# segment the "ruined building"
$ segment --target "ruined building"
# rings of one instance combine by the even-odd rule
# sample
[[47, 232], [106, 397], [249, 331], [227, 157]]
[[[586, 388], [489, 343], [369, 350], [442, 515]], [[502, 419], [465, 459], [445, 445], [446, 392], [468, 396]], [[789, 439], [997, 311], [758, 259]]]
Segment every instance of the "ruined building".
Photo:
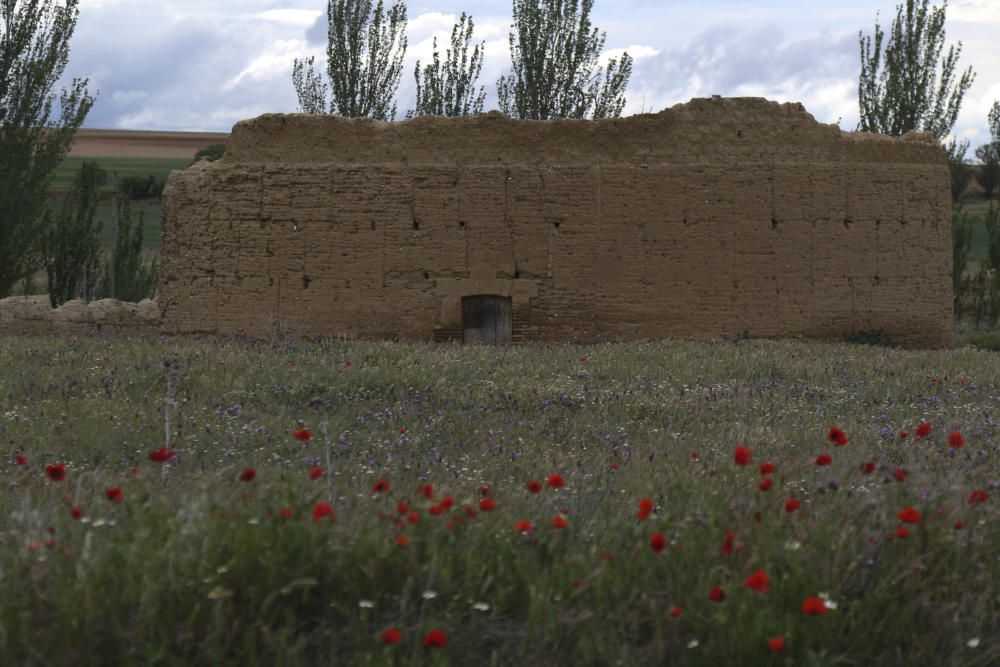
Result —
[[912, 133], [900, 139], [840, 131], [836, 126], [819, 124], [798, 104], [779, 104], [756, 98], [695, 99], [655, 114], [604, 120], [515, 121], [497, 112], [461, 118], [425, 117], [394, 123], [326, 116], [268, 114], [235, 125], [222, 160], [172, 173], [164, 193], [160, 302], [164, 331], [331, 336], [420, 340], [617, 341], [669, 337], [701, 339], [738, 336], [840, 339], [854, 332], [883, 330], [896, 341], [912, 346], [947, 346], [953, 343], [949, 177], [945, 153], [930, 135]]

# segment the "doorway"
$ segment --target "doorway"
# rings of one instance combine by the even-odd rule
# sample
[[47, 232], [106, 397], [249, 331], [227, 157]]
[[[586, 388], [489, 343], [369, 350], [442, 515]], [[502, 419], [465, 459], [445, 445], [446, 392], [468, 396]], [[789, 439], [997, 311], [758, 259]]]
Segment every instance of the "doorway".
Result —
[[480, 344], [493, 345], [510, 343], [512, 338], [512, 305], [511, 298], [492, 295], [474, 295], [462, 297], [463, 325], [463, 339], [465, 344]]

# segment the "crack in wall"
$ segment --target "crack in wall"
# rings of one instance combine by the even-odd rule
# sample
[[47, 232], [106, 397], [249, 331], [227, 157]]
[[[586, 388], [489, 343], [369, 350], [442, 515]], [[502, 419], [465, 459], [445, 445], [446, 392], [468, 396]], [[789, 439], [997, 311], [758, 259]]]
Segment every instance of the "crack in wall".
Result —
[[504, 219], [508, 234], [511, 252], [513, 268], [513, 275], [517, 276], [519, 273], [517, 262], [515, 244], [512, 226], [512, 221], [509, 213], [510, 183], [512, 179], [509, 166], [506, 168], [505, 189]]

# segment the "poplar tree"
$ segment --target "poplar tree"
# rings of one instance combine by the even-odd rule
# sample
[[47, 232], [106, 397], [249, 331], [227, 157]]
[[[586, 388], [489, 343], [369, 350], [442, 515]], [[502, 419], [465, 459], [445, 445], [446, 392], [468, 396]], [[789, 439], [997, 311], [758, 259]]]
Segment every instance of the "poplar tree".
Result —
[[991, 198], [993, 190], [1000, 184], [1000, 101], [996, 101], [988, 114], [988, 118], [991, 141], [976, 149], [976, 155], [980, 162], [980, 167], [977, 176], [977, 180], [983, 188], [987, 199]]
[[55, 96], [51, 91], [68, 64], [69, 45], [78, 17], [78, 0], [66, 0], [65, 5], [54, 5], [52, 0], [0, 0], [0, 298], [9, 295], [15, 283], [29, 278], [39, 266], [49, 188], [56, 168], [69, 152], [76, 131], [82, 124], [94, 101], [87, 93], [87, 79], [73, 79], [70, 89], [63, 89], [59, 97], [59, 120], [50, 119]]
[[433, 42], [433, 64], [425, 65], [423, 87], [421, 83], [419, 59], [415, 65], [414, 76], [416, 83], [416, 109], [407, 112], [406, 118], [423, 115], [460, 116], [482, 113], [486, 90], [481, 86], [478, 96], [475, 91], [475, 84], [482, 67], [484, 41], [475, 47], [470, 62], [468, 58], [468, 47], [474, 25], [472, 19], [463, 12], [458, 24], [454, 24], [451, 39], [451, 49], [447, 50], [443, 70], [439, 57], [436, 35]]
[[515, 118], [545, 120], [558, 117], [582, 119], [589, 113], [593, 119], [619, 117], [625, 103], [624, 92], [631, 74], [633, 59], [625, 52], [620, 61], [610, 58], [602, 85], [602, 70], [594, 67], [605, 42], [605, 34], [599, 37], [596, 27], [592, 31], [588, 16], [595, 0], [583, 0], [578, 18], [578, 0], [514, 0], [512, 30], [509, 34], [513, 72], [508, 76], [501, 76], [497, 83], [500, 110]]
[[958, 116], [964, 95], [973, 82], [975, 75], [970, 67], [956, 80], [955, 76], [962, 45], [951, 46], [941, 61], [945, 37], [946, 2], [940, 7], [929, 7], [929, 0], [907, 0], [905, 6], [899, 5], [888, 39], [876, 20], [874, 39], [859, 32], [861, 67], [859, 83], [859, 130], [895, 136], [914, 130], [929, 131], [941, 140], [950, 133]]
[[[292, 78], [302, 112], [316, 114], [329, 113], [351, 118], [366, 117], [387, 121], [394, 118], [397, 105], [392, 101], [398, 86], [407, 43], [405, 35], [406, 6], [398, 0], [388, 12], [388, 25], [384, 25], [383, 0], [378, 1], [373, 15], [371, 0], [328, 0], [327, 16], [328, 20], [327, 70], [329, 86], [315, 69], [313, 57], [294, 61]], [[333, 95], [326, 101], [331, 90]]]

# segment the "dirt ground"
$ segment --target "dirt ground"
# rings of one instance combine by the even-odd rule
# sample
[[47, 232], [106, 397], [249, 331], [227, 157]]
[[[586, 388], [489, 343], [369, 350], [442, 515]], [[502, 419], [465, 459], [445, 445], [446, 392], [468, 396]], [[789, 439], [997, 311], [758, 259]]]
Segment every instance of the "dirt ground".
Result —
[[228, 133], [197, 132], [176, 132], [82, 129], [77, 132], [69, 155], [83, 157], [135, 157], [158, 158], [189, 158], [199, 150], [212, 144], [225, 143]]

